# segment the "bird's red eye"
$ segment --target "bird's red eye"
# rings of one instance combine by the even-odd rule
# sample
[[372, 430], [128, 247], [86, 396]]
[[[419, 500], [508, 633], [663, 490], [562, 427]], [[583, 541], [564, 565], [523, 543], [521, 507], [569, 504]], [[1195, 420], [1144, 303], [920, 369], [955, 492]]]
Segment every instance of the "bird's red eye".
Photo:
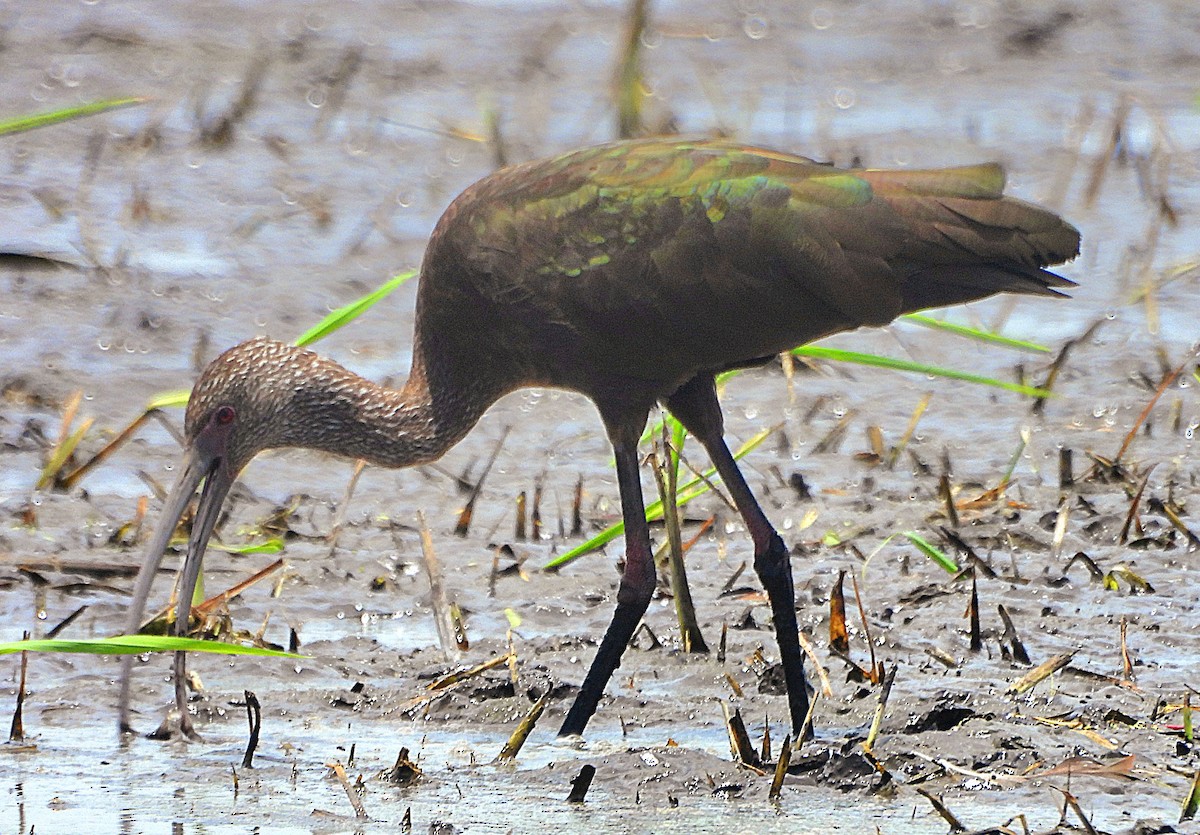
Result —
[[214, 419], [217, 425], [227, 425], [234, 421], [235, 415], [235, 411], [232, 406], [224, 405], [219, 407], [214, 414]]

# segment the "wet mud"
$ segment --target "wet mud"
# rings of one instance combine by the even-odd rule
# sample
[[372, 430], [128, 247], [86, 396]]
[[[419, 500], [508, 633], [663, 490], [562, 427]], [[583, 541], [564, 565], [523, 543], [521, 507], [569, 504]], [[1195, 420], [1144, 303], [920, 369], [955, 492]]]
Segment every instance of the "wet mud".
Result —
[[[873, 166], [933, 166], [996, 159], [1008, 166], [1010, 192], [1061, 211], [1084, 232], [1083, 255], [1061, 272], [1079, 283], [1070, 300], [996, 299], [945, 315], [1045, 345], [1044, 354], [989, 346], [906, 322], [827, 343], [1041, 385], [1069, 344], [1044, 408], [1017, 394], [945, 379], [824, 362], [745, 371], [722, 392], [731, 446], [774, 427], [742, 467], [792, 551], [800, 622], [829, 681], [815, 711], [816, 739], [796, 750], [778, 800], [770, 798], [771, 770], [733, 762], [725, 712], [740, 711], [756, 748], [769, 727], [773, 760], [788, 729], [769, 617], [740, 521], [711, 493], [686, 506], [684, 539], [711, 521], [686, 558], [708, 656], [682, 651], [669, 593], [658, 595], [582, 742], [554, 738], [614, 607], [621, 539], [552, 573], [540, 567], [620, 517], [610, 452], [592, 405], [574, 394], [530, 390], [504, 398], [439, 465], [398, 472], [367, 468], [346, 501], [354, 463], [298, 452], [263, 454], [245, 472], [219, 536], [230, 547], [282, 536], [282, 555], [208, 554], [206, 590], [216, 594], [282, 557], [286, 565], [221, 610], [226, 626], [287, 648], [294, 630], [303, 659], [191, 658], [201, 687], [191, 701], [205, 744], [116, 739], [117, 660], [73, 654], [28, 658], [23, 739], [0, 747], [0, 831], [300, 831], [528, 832], [533, 830], [943, 833], [949, 827], [930, 795], [970, 831], [1197, 832], [1178, 816], [1200, 758], [1184, 734], [1184, 698], [1200, 702], [1197, 485], [1198, 189], [1200, 13], [1191, 3], [856, 3], [815, 7], [767, 3], [655, 4], [644, 47], [651, 123]], [[33, 489], [74, 392], [83, 392], [75, 421], [93, 420], [78, 453], [86, 458], [163, 391], [183, 388], [217, 351], [258, 333], [290, 340], [325, 314], [418, 263], [432, 224], [455, 193], [494, 167], [499, 149], [513, 162], [613, 137], [611, 81], [625, 10], [615, 3], [142, 4], [102, 2], [0, 7], [3, 108], [11, 116], [114, 95], [151, 95], [149, 104], [0, 140], [0, 638], [41, 637], [81, 608], [60, 638], [116, 634], [141, 557], [138, 501], [170, 481], [180, 448], [155, 420], [71, 491]], [[318, 347], [366, 377], [403, 381], [415, 286], [407, 286]], [[439, 645], [417, 514], [429, 523], [447, 597], [462, 609], [469, 648], [449, 656]], [[171, 698], [167, 657], [138, 662], [133, 701], [138, 731], [153, 731]], [[514, 727], [547, 692], [546, 711], [514, 763], [493, 762]], [[262, 703], [262, 732], [252, 768], [243, 768], [247, 689]], [[541, 489], [540, 530], [517, 537], [517, 494]], [[467, 493], [498, 446], [465, 537], [453, 533]], [[512, 651], [515, 660], [433, 692], [430, 682]], [[381, 777], [404, 747], [423, 774], [409, 786]], [[945, 571], [902, 534], [910, 530], [941, 548], [967, 572]], [[847, 645], [831, 650], [831, 596], [845, 593]], [[896, 673], [875, 741], [863, 750], [879, 703], [878, 668]], [[1055, 673], [1016, 694], [1013, 685], [1038, 665], [1069, 654]], [[6, 655], [0, 669], [9, 706], [19, 690], [20, 659]], [[597, 770], [583, 804], [565, 800], [585, 764]], [[329, 764], [341, 762], [367, 817], [358, 817]], [[168, 558], [154, 596], [164, 606], [173, 569]], [[915, 408], [929, 404], [890, 467]], [[570, 530], [577, 483], [583, 531]], [[942, 474], [957, 508], [949, 518]]]

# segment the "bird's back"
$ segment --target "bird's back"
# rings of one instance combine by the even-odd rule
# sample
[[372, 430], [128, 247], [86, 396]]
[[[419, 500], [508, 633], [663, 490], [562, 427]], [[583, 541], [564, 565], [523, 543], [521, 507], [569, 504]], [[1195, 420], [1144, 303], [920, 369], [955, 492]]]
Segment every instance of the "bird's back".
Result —
[[588, 390], [598, 378], [638, 380], [664, 394], [700, 370], [717, 372], [844, 329], [887, 323], [903, 312], [970, 301], [1000, 292], [1049, 293], [1070, 283], [1041, 268], [1073, 258], [1079, 245], [1078, 231], [1049, 211], [1003, 195], [1004, 171], [995, 164], [927, 171], [843, 170], [800, 157], [722, 142], [661, 139], [609, 144], [502, 170], [476, 183], [454, 201], [437, 226], [426, 257], [419, 296], [418, 343], [460, 362], [467, 354], [491, 353], [511, 368], [511, 386], [536, 383]]

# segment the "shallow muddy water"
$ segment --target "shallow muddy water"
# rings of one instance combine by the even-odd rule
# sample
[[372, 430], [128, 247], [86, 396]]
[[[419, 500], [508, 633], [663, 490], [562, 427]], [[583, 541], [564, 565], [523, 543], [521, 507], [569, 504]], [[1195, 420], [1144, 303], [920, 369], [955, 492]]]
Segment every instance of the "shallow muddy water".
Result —
[[[397, 830], [407, 814], [418, 832], [636, 831], [945, 833], [947, 825], [917, 788], [939, 795], [968, 829], [1001, 826], [1020, 814], [1035, 833], [1056, 829], [1066, 788], [1101, 832], [1175, 823], [1199, 755], [1180, 738], [1180, 702], [1200, 681], [1200, 557], [1150, 499], [1169, 505], [1197, 533], [1196, 359], [1161, 397], [1123, 459], [1134, 486], [1085, 476], [1091, 452], [1111, 459], [1169, 369], [1199, 340], [1200, 9], [1193, 3], [860, 2], [817, 5], [765, 1], [654, 4], [645, 57], [651, 120], [836, 161], [884, 167], [1003, 161], [1012, 193], [1059, 209], [1084, 232], [1083, 255], [1060, 272], [1079, 283], [1070, 300], [996, 299], [945, 314], [1048, 346], [1048, 355], [987, 347], [907, 322], [827, 342], [1013, 380], [1018, 366], [1039, 383], [1063, 344], [1102, 324], [1073, 348], [1041, 417], [1018, 395], [945, 380], [826, 363], [787, 379], [778, 364], [738, 376], [723, 393], [731, 446], [778, 425], [743, 468], [794, 553], [799, 615], [832, 685], [816, 709], [817, 739], [802, 749], [776, 803], [767, 798], [770, 780], [731, 761], [721, 705], [740, 708], [756, 742], [768, 721], [776, 750], [786, 731], [784, 698], [760, 680], [776, 649], [757, 581], [749, 570], [722, 593], [751, 548], [741, 524], [711, 495], [688, 506], [685, 538], [716, 516], [687, 559], [701, 626], [710, 643], [729, 625], [726, 661], [680, 652], [670, 599], [655, 599], [645, 620], [662, 647], [642, 636], [628, 652], [581, 744], [553, 737], [613, 610], [620, 540], [554, 574], [537, 569], [581, 540], [566, 533], [576, 483], [582, 478], [585, 534], [615, 521], [620, 508], [607, 445], [592, 405], [574, 394], [532, 390], [505, 397], [437, 468], [365, 471], [348, 505], [341, 507], [353, 464], [300, 452], [263, 455], [248, 468], [221, 537], [241, 544], [277, 506], [292, 506], [282, 579], [253, 586], [229, 605], [233, 625], [283, 646], [296, 629], [304, 660], [192, 658], [205, 690], [193, 701], [204, 745], [115, 738], [116, 660], [47, 654], [29, 658], [24, 743], [0, 747], [0, 832], [324, 832]], [[152, 95], [150, 104], [0, 140], [0, 641], [40, 635], [85, 606], [61, 637], [96, 637], [119, 632], [141, 548], [112, 543], [152, 481], [170, 482], [179, 447], [155, 422], [69, 493], [32, 489], [69, 397], [82, 390], [88, 454], [161, 392], [189, 386], [200, 363], [255, 333], [291, 340], [322, 316], [420, 261], [425, 240], [446, 203], [495, 164], [484, 115], [491, 108], [513, 162], [613, 138], [609, 82], [622, 31], [623, 3], [127, 3], [104, 1], [0, 5], [1, 115], [24, 114], [113, 95]], [[935, 541], [943, 508], [937, 481], [948, 460], [960, 500], [997, 485], [1025, 431], [1005, 501], [963, 510], [958, 533], [998, 575], [977, 577], [984, 648], [972, 653], [964, 615], [971, 592], [895, 533], [914, 530]], [[841, 570], [856, 574], [877, 660], [899, 669], [874, 753], [891, 778], [882, 778], [859, 752], [876, 707], [878, 687], [854, 680], [828, 647], [830, 594]], [[368, 378], [401, 381], [408, 367], [415, 281], [319, 348]], [[472, 648], [451, 660], [439, 649], [416, 524], [418, 511], [429, 521], [449, 596], [464, 608]], [[152, 731], [170, 695], [168, 659], [138, 664], [134, 724]], [[1070, 666], [1020, 697], [1005, 692], [1030, 667], [1012, 660], [997, 605], [1003, 604], [1033, 665], [1074, 650]], [[262, 58], [261, 90], [225, 145], [202, 142]], [[276, 558], [211, 552], [206, 562], [209, 593], [236, 583]], [[502, 667], [423, 700], [429, 680], [506, 652], [511, 627], [517, 679]], [[549, 688], [549, 707], [514, 766], [491, 764], [511, 730]], [[870, 462], [869, 426], [895, 445], [925, 393], [930, 405], [894, 469]], [[464, 498], [452, 477], [476, 478], [503, 437], [466, 538], [452, 534]], [[543, 484], [541, 539], [514, 538], [515, 496]], [[242, 769], [246, 689], [263, 703], [263, 734], [253, 769]], [[1111, 765], [1132, 754], [1131, 771], [1113, 776], [1043, 774], [1072, 756]], [[1125, 573], [1112, 591], [1068, 559], [1080, 551], [1107, 573], [1124, 565], [1153, 588], [1134, 595]], [[407, 747], [426, 776], [406, 789], [377, 778]], [[357, 819], [328, 762], [363, 780], [364, 819]], [[1136, 486], [1152, 464], [1130, 544], [1116, 544]], [[585, 804], [564, 802], [582, 765], [598, 767]], [[851, 659], [869, 664], [867, 640], [851, 599]], [[19, 660], [3, 657], [0, 672], [10, 706], [19, 686]], [[1076, 484], [1059, 490], [1059, 449], [1074, 451]], [[1107, 147], [1122, 100], [1130, 104], [1115, 153]], [[847, 436], [825, 452], [816, 447], [848, 415]], [[1125, 680], [1119, 637], [1124, 622], [1133, 681]], [[1068, 522], [1057, 548], [1054, 528], [1064, 495]], [[334, 548], [325, 539], [341, 510], [346, 521]], [[790, 485], [795, 472], [812, 488], [807, 500]], [[154, 599], [165, 600], [171, 576], [163, 570]], [[1109, 156], [1090, 206], [1085, 192]]]

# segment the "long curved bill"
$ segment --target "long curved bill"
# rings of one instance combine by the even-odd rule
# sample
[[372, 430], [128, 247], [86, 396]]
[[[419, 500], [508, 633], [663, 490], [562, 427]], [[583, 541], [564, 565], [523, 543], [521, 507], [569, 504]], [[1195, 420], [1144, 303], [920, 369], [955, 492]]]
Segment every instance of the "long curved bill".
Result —
[[[143, 563], [139, 571], [126, 623], [126, 634], [135, 634], [141, 625], [152, 584], [170, 540], [192, 497], [203, 481], [203, 488], [181, 573], [176, 614], [175, 635], [185, 635], [188, 627], [192, 600], [200, 573], [203, 557], [226, 495], [236, 474], [230, 474], [219, 458], [212, 458], [191, 447], [186, 453], [180, 473], [165, 502], [157, 525], [147, 547]], [[120, 732], [131, 731], [128, 719], [131, 670], [133, 655], [122, 658], [118, 718]], [[176, 682], [177, 699], [183, 691], [181, 682]], [[182, 670], [181, 661], [177, 659], [176, 671]]]

